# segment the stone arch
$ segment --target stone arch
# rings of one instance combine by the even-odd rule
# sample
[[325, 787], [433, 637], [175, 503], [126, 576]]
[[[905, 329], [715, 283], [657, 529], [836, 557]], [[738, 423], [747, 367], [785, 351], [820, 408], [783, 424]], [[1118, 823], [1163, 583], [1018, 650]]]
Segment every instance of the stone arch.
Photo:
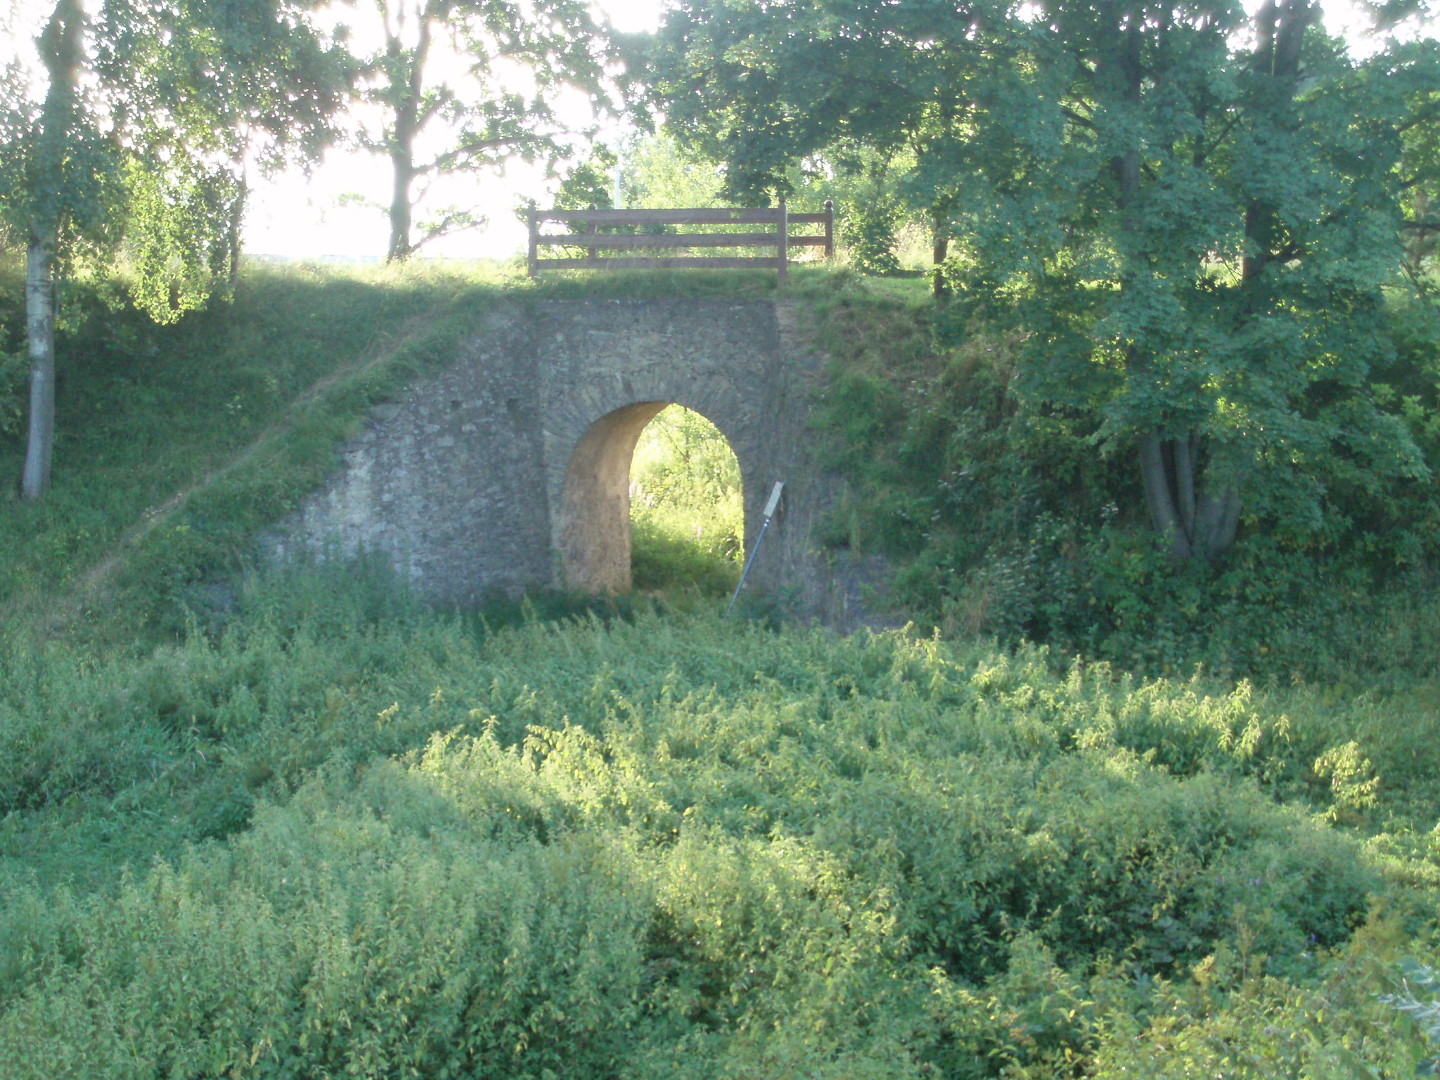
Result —
[[[734, 453], [734, 444], [712, 417], [682, 401], [640, 401], [611, 410], [589, 425], [574, 446], [566, 464], [560, 502], [558, 531], [561, 578], [567, 588], [585, 592], [612, 594], [630, 591], [632, 580], [629, 478], [634, 452], [645, 426], [672, 403], [692, 410], [716, 426]], [[742, 492], [744, 488], [744, 468], [741, 462]]]
[[438, 359], [391, 400], [376, 406], [366, 429], [340, 448], [336, 471], [263, 541], [273, 558], [366, 551], [385, 559], [427, 599], [445, 605], [468, 605], [534, 587], [563, 586], [618, 592], [629, 584], [628, 468], [641, 429], [663, 406], [675, 402], [700, 413], [718, 427], [738, 460], [744, 491], [744, 533], [756, 538], [772, 484], [785, 482], [784, 499], [751, 570], [748, 587], [785, 595], [794, 611], [838, 611], [844, 623], [852, 587], [829, 570], [830, 556], [813, 548], [813, 529], [834, 499], [834, 486], [812, 460], [808, 405], [820, 358], [803, 345], [790, 304], [762, 299], [536, 300], [503, 304], [477, 318], [475, 332], [455, 344], [454, 358]]

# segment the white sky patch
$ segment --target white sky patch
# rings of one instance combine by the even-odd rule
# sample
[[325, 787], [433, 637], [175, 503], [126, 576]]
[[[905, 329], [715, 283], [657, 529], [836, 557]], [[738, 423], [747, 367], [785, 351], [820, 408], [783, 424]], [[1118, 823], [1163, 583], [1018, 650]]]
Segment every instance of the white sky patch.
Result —
[[[388, 204], [392, 182], [387, 160], [380, 156], [336, 149], [308, 177], [297, 171], [256, 183], [247, 217], [245, 247], [249, 253], [294, 258], [381, 259], [388, 244], [388, 219], [376, 206]], [[421, 249], [421, 257], [468, 258], [506, 258], [524, 250], [526, 229], [517, 215], [527, 198], [545, 203], [555, 186], [540, 167], [517, 161], [507, 164], [499, 174], [487, 172], [432, 179], [426, 202], [417, 208], [417, 221], [424, 220], [426, 209], [454, 205], [477, 208], [488, 218], [488, 227], [433, 240]], [[658, 29], [666, 0], [597, 0], [596, 6], [618, 31], [635, 32]], [[555, 99], [556, 112], [566, 125], [580, 130], [595, 123], [589, 101], [576, 92]]]
[[[38, 68], [38, 56], [35, 50], [35, 40], [43, 28], [45, 15], [49, 13], [38, 0], [0, 0], [0, 66], [19, 61], [32, 70]], [[35, 87], [37, 93], [43, 93], [43, 81]]]

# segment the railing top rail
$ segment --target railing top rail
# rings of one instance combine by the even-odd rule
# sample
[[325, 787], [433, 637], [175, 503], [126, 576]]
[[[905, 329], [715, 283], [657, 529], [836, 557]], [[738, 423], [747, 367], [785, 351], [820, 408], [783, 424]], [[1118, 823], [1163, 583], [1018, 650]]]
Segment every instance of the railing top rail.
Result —
[[607, 208], [584, 210], [532, 210], [536, 222], [550, 222], [623, 225], [704, 224], [778, 224], [782, 214], [788, 223], [821, 224], [831, 219], [830, 213], [788, 213], [779, 208], [726, 208], [614, 209]]

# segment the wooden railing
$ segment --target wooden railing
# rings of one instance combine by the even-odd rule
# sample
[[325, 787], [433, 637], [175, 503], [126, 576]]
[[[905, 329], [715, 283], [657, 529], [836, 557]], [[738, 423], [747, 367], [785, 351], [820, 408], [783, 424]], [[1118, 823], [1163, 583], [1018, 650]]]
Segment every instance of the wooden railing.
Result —
[[[827, 259], [834, 256], [834, 206], [828, 199], [823, 213], [790, 214], [782, 200], [777, 208], [608, 209], [594, 210], [538, 210], [532, 206], [528, 213], [528, 271], [532, 278], [542, 270], [575, 269], [690, 268], [776, 268], [781, 283], [785, 280], [792, 247], [823, 247]], [[775, 255], [753, 256], [679, 254], [659, 255], [603, 255], [599, 252], [674, 251], [755, 247], [775, 248]], [[723, 232], [706, 231], [668, 232], [655, 231], [670, 226], [738, 226], [763, 226], [765, 231]], [[546, 247], [584, 248], [585, 257], [540, 258], [540, 249]], [[564, 233], [541, 233], [545, 223], [560, 223], [570, 230]], [[793, 233], [794, 225], [823, 226], [822, 232]], [[653, 231], [603, 232], [598, 230], [618, 228]]]

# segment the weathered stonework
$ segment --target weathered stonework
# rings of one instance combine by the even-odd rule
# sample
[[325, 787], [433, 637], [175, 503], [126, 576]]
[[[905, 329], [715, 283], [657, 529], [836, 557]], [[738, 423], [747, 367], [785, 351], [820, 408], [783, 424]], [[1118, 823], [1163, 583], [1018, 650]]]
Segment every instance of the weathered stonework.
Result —
[[788, 593], [798, 606], [820, 614], [828, 605], [826, 575], [808, 539], [828, 495], [807, 454], [807, 407], [817, 362], [795, 332], [793, 314], [785, 303], [745, 300], [581, 300], [517, 302], [491, 314], [478, 334], [457, 346], [455, 362], [415, 383], [394, 402], [377, 407], [367, 431], [344, 449], [342, 468], [273, 537], [274, 554], [370, 552], [381, 555], [432, 601], [463, 604], [536, 585], [604, 592], [624, 591], [630, 582], [628, 479], [631, 456], [641, 429], [665, 405], [677, 402], [706, 416], [726, 436], [739, 462], [744, 490], [746, 546], [759, 531], [761, 511], [775, 480], [786, 482], [785, 497], [752, 570], [753, 587]]

